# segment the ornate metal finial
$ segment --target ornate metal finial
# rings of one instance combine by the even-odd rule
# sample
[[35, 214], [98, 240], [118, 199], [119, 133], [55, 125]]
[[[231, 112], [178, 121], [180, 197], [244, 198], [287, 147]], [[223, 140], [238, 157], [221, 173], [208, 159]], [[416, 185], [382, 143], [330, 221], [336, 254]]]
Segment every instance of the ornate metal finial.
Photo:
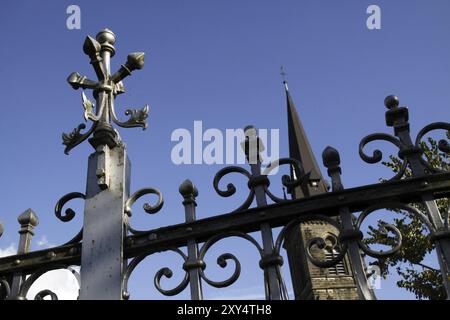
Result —
[[338, 167], [340, 164], [340, 156], [338, 151], [334, 148], [330, 146], [327, 146], [324, 150], [322, 154], [323, 162], [324, 166], [329, 169], [332, 168]]
[[322, 154], [323, 164], [327, 168], [328, 174], [331, 178], [332, 190], [335, 191], [343, 190], [344, 188], [342, 184], [340, 176], [342, 172], [340, 166], [340, 156], [338, 150], [328, 145], [324, 150]]
[[136, 52], [128, 55], [126, 63], [115, 73], [111, 75], [110, 66], [110, 58], [115, 55], [115, 48], [116, 36], [110, 29], [103, 29], [96, 35], [96, 39], [89, 36], [86, 37], [83, 47], [84, 53], [88, 56], [96, 74], [98, 81], [94, 81], [82, 76], [77, 72], [70, 74], [67, 80], [73, 89], [92, 89], [96, 102], [90, 101], [83, 90], [81, 97], [84, 110], [84, 117], [86, 121], [91, 120], [93, 123], [89, 130], [84, 133], [80, 131], [86, 128], [86, 124], [81, 124], [70, 133], [63, 133], [62, 137], [66, 155], [67, 153], [76, 146], [87, 139], [92, 133], [93, 137], [89, 141], [94, 148], [103, 145], [108, 145], [111, 149], [120, 143], [120, 138], [115, 129], [111, 126], [111, 121], [121, 127], [142, 127], [144, 130], [147, 126], [146, 118], [148, 117], [149, 109], [148, 104], [139, 110], [135, 109], [126, 109], [125, 114], [130, 118], [123, 122], [119, 121], [116, 115], [114, 104], [114, 100], [117, 95], [125, 92], [124, 86], [122, 80], [136, 70], [142, 69], [144, 65], [144, 60], [145, 54], [142, 52]]
[[259, 162], [263, 162], [263, 159], [261, 153], [266, 149], [261, 139], [258, 137], [257, 130], [253, 125], [249, 125], [244, 128], [245, 141], [241, 142], [241, 146], [248, 160], [249, 164], [256, 164]]
[[191, 180], [187, 179], [180, 185], [179, 190], [180, 194], [185, 198], [191, 198], [191, 197], [195, 199], [198, 195], [198, 191], [196, 187], [192, 182]]
[[394, 127], [394, 131], [402, 130], [407, 128], [409, 131], [409, 115], [408, 108], [404, 107], [399, 107], [399, 98], [394, 95], [390, 95], [385, 98], [384, 103], [387, 109], [385, 116], [387, 126]]
[[395, 108], [399, 106], [399, 98], [397, 96], [393, 95], [390, 95], [386, 97], [384, 101], [384, 105], [389, 109], [391, 109]]
[[31, 209], [27, 209], [20, 215], [19, 215], [18, 219], [17, 219], [20, 225], [22, 230], [25, 231], [31, 232], [31, 230], [39, 224], [39, 221], [37, 216], [35, 212]]

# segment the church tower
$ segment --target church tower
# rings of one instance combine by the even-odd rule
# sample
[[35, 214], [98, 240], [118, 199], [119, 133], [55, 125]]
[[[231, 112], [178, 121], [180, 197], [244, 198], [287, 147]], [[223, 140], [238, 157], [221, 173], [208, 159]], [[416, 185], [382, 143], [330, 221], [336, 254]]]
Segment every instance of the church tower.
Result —
[[[330, 259], [337, 254], [335, 247], [337, 243], [337, 237], [338, 233], [334, 226], [322, 221], [312, 221], [302, 224], [291, 231], [285, 242], [284, 247], [287, 252], [295, 298], [300, 300], [309, 299], [355, 300], [359, 298], [355, 282], [347, 256], [335, 266], [328, 268], [320, 268], [312, 264], [307, 257], [306, 245], [310, 239], [318, 237], [324, 239], [327, 245], [325, 249], [312, 251], [313, 255], [324, 260]], [[322, 175], [308, 139], [293, 102], [286, 80], [283, 81], [287, 102], [289, 149], [290, 157], [299, 160], [302, 164], [307, 178], [305, 183], [288, 191], [292, 199], [298, 199], [328, 192], [328, 184]], [[291, 176], [294, 174], [291, 169]]]

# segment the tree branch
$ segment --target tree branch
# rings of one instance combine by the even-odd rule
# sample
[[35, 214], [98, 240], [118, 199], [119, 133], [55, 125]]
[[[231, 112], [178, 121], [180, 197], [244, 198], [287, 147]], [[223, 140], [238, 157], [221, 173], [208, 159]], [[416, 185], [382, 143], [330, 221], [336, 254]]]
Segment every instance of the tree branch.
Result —
[[433, 268], [422, 263], [413, 263], [415, 264], [422, 267], [423, 268], [427, 269], [432, 271], [439, 272], [440, 270]]

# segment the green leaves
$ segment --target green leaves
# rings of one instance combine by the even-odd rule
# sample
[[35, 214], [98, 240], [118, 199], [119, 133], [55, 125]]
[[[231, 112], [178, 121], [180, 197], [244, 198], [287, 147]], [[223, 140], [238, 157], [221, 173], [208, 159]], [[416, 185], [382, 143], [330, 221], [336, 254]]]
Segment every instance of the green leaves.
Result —
[[415, 294], [415, 296], [419, 299], [442, 300], [446, 298], [445, 290], [442, 284], [442, 279], [440, 271], [436, 270], [428, 269], [424, 269], [421, 271], [410, 268], [405, 268], [405, 271], [401, 270], [401, 268], [397, 266], [397, 271], [399, 275], [404, 279], [396, 282], [398, 286], [407, 290]]
[[[442, 282], [441, 274], [440, 270], [430, 267], [424, 263], [424, 258], [435, 248], [428, 236], [428, 231], [422, 222], [416, 217], [402, 211], [398, 211], [401, 217], [394, 219], [394, 225], [401, 231], [403, 238], [403, 246], [397, 253], [387, 259], [380, 260], [373, 264], [379, 265], [383, 276], [387, 277], [389, 273], [396, 272], [401, 278], [397, 283], [398, 287], [403, 288], [413, 293], [419, 299], [445, 299], [446, 295]], [[434, 168], [446, 171], [450, 171], [450, 157], [439, 149], [439, 145], [437, 141], [430, 137], [424, 142], [422, 140], [421, 145], [426, 161]], [[368, 244], [377, 244], [392, 245], [394, 238], [388, 237], [380, 232], [377, 228], [369, 227], [368, 233], [371, 237], [364, 241]], [[402, 162], [399, 158], [391, 155], [389, 161], [382, 164], [389, 168], [395, 173], [399, 172]], [[448, 198], [436, 200], [440, 212], [443, 217], [446, 216], [449, 204]], [[411, 177], [411, 171], [407, 168], [404, 178]], [[419, 204], [411, 204], [421, 211], [425, 209]], [[447, 138], [450, 138], [450, 133], [447, 132]]]

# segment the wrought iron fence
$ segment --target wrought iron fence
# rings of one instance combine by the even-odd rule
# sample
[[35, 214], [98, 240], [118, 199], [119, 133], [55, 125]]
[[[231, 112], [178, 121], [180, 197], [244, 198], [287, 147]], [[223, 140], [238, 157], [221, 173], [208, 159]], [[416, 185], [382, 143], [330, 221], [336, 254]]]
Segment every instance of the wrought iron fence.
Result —
[[[241, 272], [241, 264], [233, 253], [223, 253], [217, 259], [217, 264], [224, 269], [231, 260], [235, 268], [229, 279], [217, 281], [206, 276], [205, 254], [218, 242], [231, 237], [238, 237], [249, 242], [260, 256], [259, 266], [263, 275], [266, 299], [277, 300], [288, 298], [286, 286], [281, 271], [283, 260], [281, 253], [283, 243], [294, 228], [307, 221], [323, 221], [332, 225], [338, 230], [337, 240], [333, 243], [334, 256], [325, 260], [313, 253], [330, 245], [322, 238], [311, 238], [306, 245], [307, 256], [314, 265], [323, 268], [331, 267], [348, 257], [360, 299], [376, 299], [374, 291], [370, 289], [364, 256], [382, 258], [397, 253], [402, 248], [402, 234], [393, 224], [379, 223], [381, 232], [393, 234], [394, 244], [389, 250], [383, 251], [370, 246], [364, 240], [361, 226], [373, 212], [382, 209], [401, 210], [419, 219], [429, 230], [429, 241], [434, 242], [446, 294], [450, 297], [450, 233], [447, 215], [441, 216], [435, 201], [450, 196], [450, 173], [438, 170], [423, 158], [422, 138], [434, 130], [450, 131], [450, 124], [442, 122], [433, 123], [421, 129], [413, 141], [410, 134], [408, 108], [399, 106], [398, 98], [392, 96], [386, 97], [386, 125], [394, 129], [394, 135], [379, 133], [368, 135], [361, 140], [358, 153], [365, 162], [373, 164], [382, 161], [382, 152], [377, 149], [370, 155], [364, 151], [365, 146], [374, 141], [387, 141], [398, 148], [398, 156], [402, 162], [399, 172], [385, 182], [345, 190], [341, 180], [340, 156], [336, 149], [328, 146], [322, 153], [323, 162], [331, 179], [332, 189], [329, 193], [293, 200], [281, 198], [272, 193], [267, 175], [277, 166], [288, 166], [295, 174], [282, 176], [281, 184], [289, 190], [305, 184], [307, 175], [298, 159], [282, 158], [263, 169], [259, 155], [261, 142], [254, 127], [246, 128], [245, 152], [249, 163], [249, 170], [236, 166], [227, 167], [219, 171], [213, 179], [213, 187], [220, 197], [230, 197], [237, 194], [235, 184], [229, 183], [224, 190], [221, 186], [222, 178], [232, 173], [240, 174], [248, 180], [248, 196], [235, 211], [203, 219], [196, 220], [197, 188], [190, 180], [184, 181], [179, 188], [185, 212], [185, 223], [145, 231], [135, 230], [130, 224], [133, 204], [144, 195], [153, 194], [159, 197], [155, 204], [144, 203], [144, 211], [153, 215], [162, 209], [164, 202], [161, 192], [154, 188], [146, 188], [129, 195], [129, 167], [124, 144], [110, 122], [122, 127], [146, 127], [146, 119], [149, 112], [148, 105], [140, 110], [127, 110], [128, 120], [118, 121], [113, 104], [115, 96], [124, 92], [122, 80], [144, 65], [144, 53], [132, 53], [118, 71], [111, 75], [109, 61], [114, 54], [115, 35], [105, 28], [95, 38], [87, 37], [83, 49], [90, 58], [99, 81], [94, 81], [74, 72], [69, 76], [68, 81], [74, 89], [92, 89], [96, 100], [95, 104], [82, 94], [85, 119], [93, 122], [92, 127], [84, 133], [85, 125], [81, 124], [69, 134], [62, 134], [66, 153], [92, 135], [89, 141], [96, 151], [89, 157], [88, 176], [86, 193], [75, 192], [67, 194], [56, 202], [55, 217], [64, 222], [70, 222], [77, 214], [71, 208], [63, 209], [73, 199], [85, 199], [84, 228], [71, 240], [61, 246], [33, 252], [28, 251], [38, 219], [31, 209], [18, 216], [20, 240], [17, 255], [0, 258], [0, 299], [25, 299], [30, 288], [39, 277], [50, 270], [69, 269], [80, 283], [80, 299], [129, 299], [128, 280], [137, 266], [147, 257], [157, 252], [173, 251], [185, 261], [180, 267], [185, 271], [182, 281], [174, 288], [166, 289], [161, 286], [161, 278], [172, 276], [173, 270], [164, 267], [154, 275], [154, 285], [161, 294], [168, 296], [177, 295], [189, 286], [192, 300], [203, 299], [202, 287], [205, 283], [216, 288], [225, 288], [236, 282]], [[58, 298], [54, 292], [45, 289], [36, 295], [35, 299]], [[446, 154], [450, 153], [450, 146], [446, 140], [440, 140], [439, 149]], [[261, 243], [252, 236], [255, 231], [261, 234]], [[419, 211], [412, 203], [420, 203], [425, 210]], [[81, 277], [72, 266], [81, 266]], [[279, 227], [281, 231], [274, 237], [273, 229]]]

